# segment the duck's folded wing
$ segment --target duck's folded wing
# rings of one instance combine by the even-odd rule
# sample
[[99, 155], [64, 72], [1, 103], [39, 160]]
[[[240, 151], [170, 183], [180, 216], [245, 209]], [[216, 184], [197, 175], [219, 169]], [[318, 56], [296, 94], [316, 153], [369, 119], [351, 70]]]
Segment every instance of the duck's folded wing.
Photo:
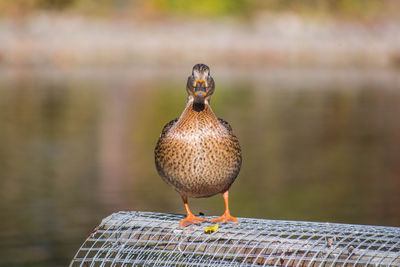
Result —
[[233, 132], [232, 128], [229, 123], [224, 120], [220, 118], [218, 118], [218, 120], [230, 133], [234, 133]]
[[161, 133], [160, 138], [162, 138], [168, 131], [178, 120], [176, 117], [174, 120], [172, 120], [165, 125]]

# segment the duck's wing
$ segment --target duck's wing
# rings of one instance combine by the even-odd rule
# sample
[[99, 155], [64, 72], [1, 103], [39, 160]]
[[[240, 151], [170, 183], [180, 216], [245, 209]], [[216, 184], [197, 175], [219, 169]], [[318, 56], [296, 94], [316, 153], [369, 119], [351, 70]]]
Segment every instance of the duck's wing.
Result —
[[234, 150], [231, 150], [231, 156], [236, 157], [237, 157], [236, 171], [235, 172], [234, 177], [237, 177], [238, 173], [239, 173], [242, 161], [241, 150], [241, 149], [238, 138], [236, 136], [233, 132], [232, 128], [229, 123], [224, 120], [220, 118], [218, 118], [218, 120], [223, 127], [229, 132], [230, 136], [230, 138], [228, 138], [229, 142], [229, 147]]
[[218, 118], [218, 120], [221, 124], [222, 125], [231, 133], [233, 134], [233, 132], [232, 128], [229, 123], [224, 120], [220, 118]]
[[241, 153], [241, 149], [239, 143], [239, 141], [237, 137], [234, 133], [232, 129], [232, 128], [229, 123], [224, 120], [220, 118], [218, 118], [218, 120], [223, 127], [228, 131], [231, 136], [231, 138], [230, 138], [234, 145], [234, 146], [238, 152], [239, 153]]
[[165, 125], [161, 133], [160, 138], [162, 138], [169, 130], [178, 120], [176, 117], [174, 120], [172, 120]]

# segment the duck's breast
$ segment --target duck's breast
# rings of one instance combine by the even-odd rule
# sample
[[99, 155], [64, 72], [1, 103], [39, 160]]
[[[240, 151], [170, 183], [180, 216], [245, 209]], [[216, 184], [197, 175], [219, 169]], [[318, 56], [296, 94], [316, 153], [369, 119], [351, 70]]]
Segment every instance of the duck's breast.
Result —
[[185, 119], [176, 121], [160, 139], [156, 147], [156, 165], [160, 174], [167, 183], [171, 185], [180, 193], [192, 197], [205, 197], [226, 191], [234, 181], [239, 173], [241, 162], [241, 152], [238, 140], [227, 123], [219, 119], [211, 120], [200, 117], [190, 121]]

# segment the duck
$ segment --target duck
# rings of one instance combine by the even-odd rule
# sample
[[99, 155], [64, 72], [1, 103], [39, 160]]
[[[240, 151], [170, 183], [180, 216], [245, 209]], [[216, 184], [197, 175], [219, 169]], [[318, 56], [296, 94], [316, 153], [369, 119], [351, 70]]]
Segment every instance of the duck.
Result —
[[[183, 228], [193, 224], [197, 225], [205, 221], [210, 221], [216, 223], [228, 223], [238, 224], [238, 220], [230, 214], [229, 205], [229, 189], [238, 176], [242, 162], [241, 148], [237, 137], [228, 123], [215, 115], [210, 105], [210, 100], [215, 88], [215, 83], [208, 66], [204, 64], [196, 64], [187, 80], [186, 89], [188, 96], [185, 108], [180, 116], [166, 124], [163, 128], [154, 151], [157, 172], [166, 183], [174, 188], [181, 196], [186, 212], [186, 217], [179, 222], [179, 226]], [[188, 204], [188, 198], [203, 198], [210, 197], [217, 194], [222, 194], [225, 206], [225, 210], [222, 216], [209, 220], [194, 215], [191, 211]]]

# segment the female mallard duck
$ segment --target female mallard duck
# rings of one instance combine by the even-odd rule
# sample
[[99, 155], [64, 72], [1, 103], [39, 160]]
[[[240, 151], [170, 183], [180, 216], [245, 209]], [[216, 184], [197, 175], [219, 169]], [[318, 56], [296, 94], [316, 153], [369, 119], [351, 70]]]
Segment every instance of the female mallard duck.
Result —
[[198, 224], [205, 219], [194, 216], [189, 208], [187, 198], [192, 197], [198, 198], [203, 197], [209, 197], [222, 192], [225, 204], [225, 211], [222, 216], [211, 221], [220, 223], [231, 222], [237, 224], [237, 219], [231, 216], [228, 205], [228, 190], [238, 175], [241, 165], [241, 150], [238, 140], [229, 124], [215, 115], [210, 107], [210, 99], [215, 87], [214, 81], [210, 74], [210, 68], [203, 64], [198, 64], [193, 67], [192, 75], [188, 77], [187, 86], [188, 98], [186, 107], [180, 117], [166, 124], [163, 129], [155, 149], [155, 162], [159, 175], [181, 195], [188, 216], [180, 222], [180, 226], [184, 227], [194, 224]]

